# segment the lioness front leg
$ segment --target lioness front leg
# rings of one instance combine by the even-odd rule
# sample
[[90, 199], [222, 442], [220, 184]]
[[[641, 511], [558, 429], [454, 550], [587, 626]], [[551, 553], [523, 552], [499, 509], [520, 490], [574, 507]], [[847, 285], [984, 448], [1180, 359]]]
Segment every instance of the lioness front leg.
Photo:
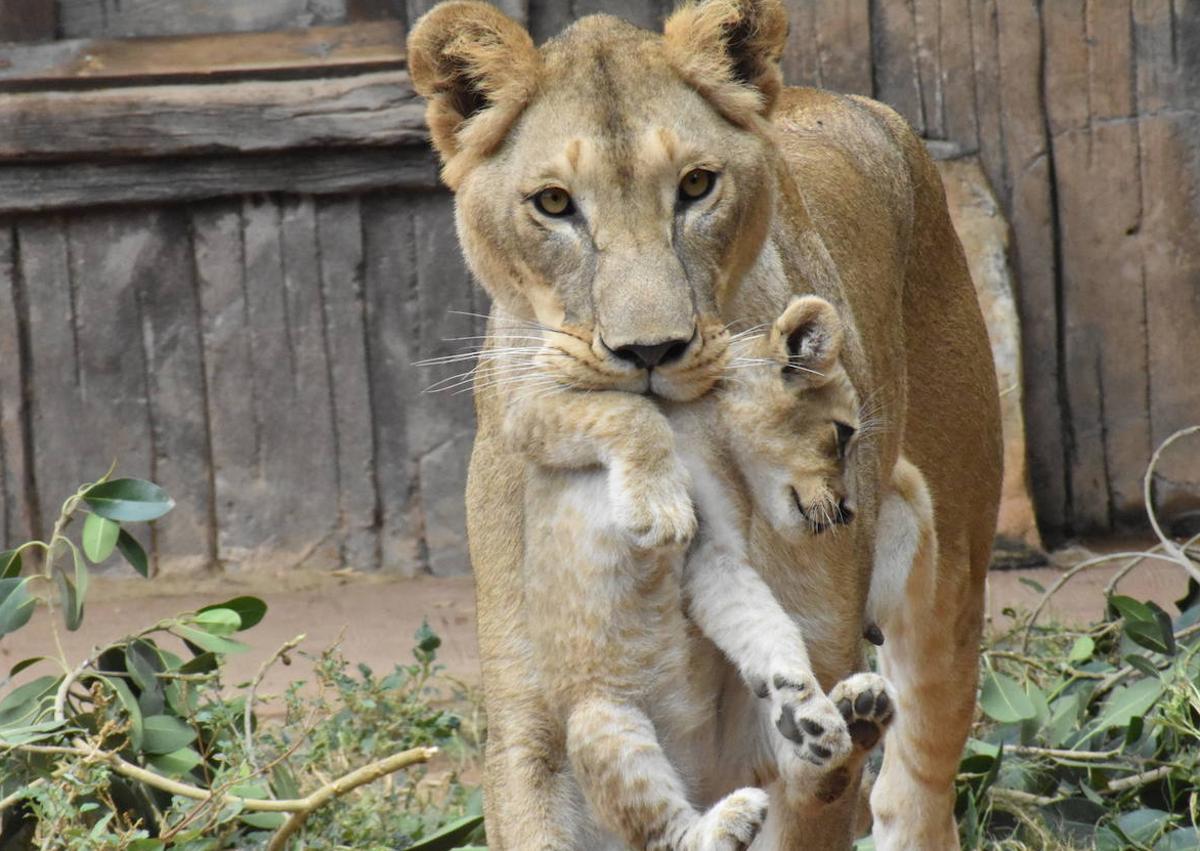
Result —
[[696, 519], [689, 491], [690, 475], [675, 452], [675, 436], [666, 418], [648, 398], [622, 392], [594, 391], [561, 393], [546, 398], [515, 399], [505, 422], [505, 435], [511, 445], [535, 463], [551, 468], [575, 469], [601, 465], [609, 470], [609, 494], [615, 519], [636, 547], [647, 549], [687, 543], [696, 532]]

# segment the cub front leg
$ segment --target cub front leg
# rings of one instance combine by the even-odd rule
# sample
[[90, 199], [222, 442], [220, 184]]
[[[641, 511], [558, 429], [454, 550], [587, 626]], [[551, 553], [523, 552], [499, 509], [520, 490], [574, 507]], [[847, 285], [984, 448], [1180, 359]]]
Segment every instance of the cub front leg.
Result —
[[675, 436], [666, 418], [648, 398], [627, 393], [604, 391], [570, 391], [543, 398], [515, 399], [505, 421], [505, 435], [510, 444], [535, 463], [551, 468], [572, 469], [601, 466], [609, 470], [609, 493], [615, 521], [635, 546], [644, 549], [686, 544], [696, 532], [696, 518], [689, 493], [690, 475], [675, 453]]

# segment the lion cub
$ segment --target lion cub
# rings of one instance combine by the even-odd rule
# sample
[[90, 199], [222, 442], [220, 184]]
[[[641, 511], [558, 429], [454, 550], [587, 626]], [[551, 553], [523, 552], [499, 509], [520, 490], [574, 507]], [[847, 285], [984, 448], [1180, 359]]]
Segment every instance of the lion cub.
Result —
[[[877, 738], [892, 714], [884, 680], [873, 674], [855, 674], [824, 695], [812, 672], [800, 630], [746, 559], [748, 527], [756, 507], [777, 528], [814, 534], [853, 517], [843, 478], [844, 459], [857, 422], [858, 399], [839, 362], [843, 326], [829, 302], [810, 296], [794, 300], [765, 335], [733, 344], [737, 355], [720, 387], [699, 401], [656, 406], [648, 397], [596, 391], [544, 404], [515, 402], [505, 433], [528, 458], [524, 580], [527, 618], [548, 704], [564, 721], [567, 753], [579, 784], [599, 821], [624, 842], [638, 848], [729, 851], [749, 845], [766, 819], [767, 794], [756, 787], [736, 790], [701, 814], [693, 805], [686, 757], [703, 752], [694, 737], [712, 723], [715, 690], [697, 674], [703, 663], [692, 656], [687, 615], [726, 654], [757, 694], [769, 701], [770, 750], [790, 788], [822, 797], [821, 781], [828, 771], [862, 755], [847, 731], [850, 721], [874, 724]], [[563, 826], [562, 847], [577, 847], [580, 839]]]

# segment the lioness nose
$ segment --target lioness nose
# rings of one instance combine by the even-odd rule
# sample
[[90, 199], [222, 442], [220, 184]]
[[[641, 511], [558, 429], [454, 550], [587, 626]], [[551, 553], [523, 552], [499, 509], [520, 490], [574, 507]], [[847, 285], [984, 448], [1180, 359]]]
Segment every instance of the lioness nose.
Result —
[[658, 343], [648, 344], [630, 344], [614, 350], [616, 357], [646, 369], [650, 369], [679, 359], [688, 347], [690, 340], [680, 339], [674, 339]]

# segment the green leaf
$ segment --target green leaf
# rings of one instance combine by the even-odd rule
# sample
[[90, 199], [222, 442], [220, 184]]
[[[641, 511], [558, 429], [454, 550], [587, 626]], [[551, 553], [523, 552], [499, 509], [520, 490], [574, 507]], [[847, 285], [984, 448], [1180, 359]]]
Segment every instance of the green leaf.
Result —
[[1125, 656], [1124, 661], [1130, 666], [1147, 676], [1159, 678], [1160, 676], [1159, 672], [1150, 660], [1143, 656], [1135, 654]]
[[154, 520], [164, 515], [174, 507], [174, 501], [157, 485], [140, 479], [124, 478], [99, 483], [84, 493], [83, 497], [93, 512], [108, 519], [120, 522], [133, 522]]
[[174, 633], [204, 650], [221, 655], [246, 651], [250, 647], [238, 641], [214, 635], [200, 629], [181, 624], [171, 628]]
[[1112, 595], [1108, 601], [1110, 606], [1122, 617], [1129, 621], [1154, 621], [1153, 612], [1146, 604], [1127, 596], [1119, 595]]
[[37, 598], [30, 594], [27, 586], [34, 577], [11, 577], [0, 579], [0, 637], [13, 632], [22, 627], [30, 620], [37, 603]]
[[61, 681], [61, 677], [45, 675], [13, 689], [0, 703], [0, 727], [7, 727], [19, 722], [24, 722], [36, 715], [39, 710], [48, 704]]
[[1171, 830], [1162, 836], [1153, 847], [1153, 851], [1192, 851], [1200, 847], [1200, 829], [1193, 827], [1184, 827]]
[[15, 677], [21, 672], [27, 669], [37, 663], [45, 660], [50, 657], [38, 656], [25, 659], [13, 665], [8, 675], [10, 679]]
[[1086, 703], [1085, 694], [1079, 691], [1073, 691], [1054, 700], [1050, 707], [1050, 715], [1040, 732], [1040, 737], [1046, 746], [1054, 748], [1059, 747], [1069, 734], [1076, 729], [1081, 711], [1081, 705]]
[[249, 629], [261, 622], [267, 611], [267, 604], [261, 599], [251, 596], [239, 596], [218, 604], [204, 607], [198, 610], [202, 613], [214, 609], [228, 609], [237, 613], [241, 621], [239, 632]]
[[192, 618], [192, 622], [210, 634], [221, 636], [227, 636], [241, 629], [241, 618], [235, 611], [225, 608], [207, 608], [200, 611]]
[[129, 851], [163, 851], [165, 844], [162, 840], [147, 838], [135, 839], [127, 846]]
[[195, 674], [206, 673], [215, 670], [219, 667], [219, 659], [215, 653], [206, 651], [199, 654], [179, 667], [179, 672], [183, 674]]
[[1124, 631], [1126, 636], [1134, 643], [1149, 650], [1166, 655], [1173, 655], [1173, 640], [1169, 643], [1164, 640], [1161, 627], [1155, 620], [1149, 621], [1126, 621]]
[[68, 620], [68, 628], [72, 630], [77, 629], [82, 622], [85, 600], [89, 584], [90, 575], [84, 558], [77, 547], [71, 546], [71, 550], [74, 564], [74, 588], [75, 592], [73, 617], [74, 627]]
[[177, 717], [166, 715], [151, 715], [143, 719], [143, 739], [142, 750], [148, 754], [163, 755], [178, 751], [196, 740], [197, 734], [193, 728]]
[[87, 590], [88, 574], [81, 555], [73, 544], [69, 546], [75, 563], [74, 581], [62, 567], [55, 567], [54, 576], [59, 589], [60, 606], [67, 629], [71, 631], [77, 630], [81, 624], [84, 608], [84, 596]]
[[280, 762], [272, 771], [271, 784], [278, 797], [288, 799], [295, 799], [301, 797], [300, 787], [286, 762]]
[[136, 539], [125, 530], [121, 528], [117, 541], [117, 547], [127, 562], [140, 574], [145, 578], [149, 578], [149, 565], [146, 553]]
[[[1186, 611], [1196, 604], [1200, 599], [1200, 585], [1194, 577], [1189, 576], [1186, 591], [1183, 597], [1175, 601], [1175, 605], [1181, 613]], [[2, 563], [2, 557], [0, 557], [0, 563]]]
[[1144, 715], [1160, 697], [1164, 689], [1163, 681], [1153, 678], [1148, 678], [1128, 686], [1123, 686], [1113, 690], [1105, 704], [1104, 711], [1094, 725], [1099, 729], [1127, 726], [1133, 717]]
[[483, 817], [475, 815], [462, 818], [451, 822], [426, 838], [414, 844], [407, 846], [405, 851], [448, 851], [460, 847], [483, 822]]
[[118, 524], [97, 514], [88, 514], [84, 524], [81, 540], [85, 554], [94, 563], [100, 563], [107, 559], [115, 549], [121, 529]]
[[240, 816], [241, 821], [251, 827], [261, 830], [276, 830], [281, 827], [286, 822], [286, 817], [283, 813], [271, 812], [255, 812], [251, 813], [245, 813]]
[[125, 655], [126, 667], [133, 681], [143, 690], [154, 690], [160, 686], [157, 674], [166, 669], [155, 647], [147, 641], [142, 639], [135, 639], [125, 648]]
[[13, 578], [19, 576], [22, 565], [22, 557], [18, 549], [0, 552], [0, 579], [4, 579]]
[[1146, 845], [1168, 827], [1171, 819], [1170, 814], [1156, 809], [1143, 808], [1122, 814], [1117, 820], [1116, 824], [1123, 836], [1129, 840], [1140, 845]]
[[129, 737], [131, 745], [135, 751], [141, 751], [143, 746], [143, 716], [137, 700], [128, 686], [119, 676], [101, 676], [100, 678], [113, 690], [129, 717], [130, 723]]
[[1030, 588], [1039, 594], [1044, 594], [1045, 590], [1044, 586], [1032, 579], [1025, 577], [1019, 577], [1018, 581]]
[[988, 716], [1002, 723], [1014, 723], [1035, 717], [1036, 710], [1026, 693], [1016, 681], [1005, 675], [995, 672], [989, 672], [986, 676], [980, 698], [980, 706]]
[[202, 763], [202, 758], [194, 749], [185, 747], [167, 754], [158, 754], [148, 756], [147, 760], [153, 768], [168, 776], [178, 777], [186, 774]]
[[36, 742], [61, 736], [64, 731], [64, 723], [51, 719], [39, 723], [15, 727], [6, 727], [0, 730], [0, 745], [11, 747], [31, 744]]
[[1077, 638], [1068, 654], [1068, 661], [1074, 663], [1085, 661], [1091, 657], [1095, 649], [1095, 642], [1093, 638], [1089, 636], [1082, 636]]

